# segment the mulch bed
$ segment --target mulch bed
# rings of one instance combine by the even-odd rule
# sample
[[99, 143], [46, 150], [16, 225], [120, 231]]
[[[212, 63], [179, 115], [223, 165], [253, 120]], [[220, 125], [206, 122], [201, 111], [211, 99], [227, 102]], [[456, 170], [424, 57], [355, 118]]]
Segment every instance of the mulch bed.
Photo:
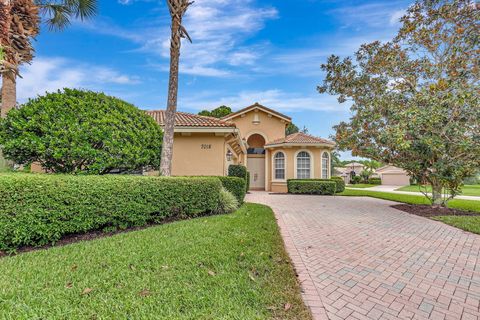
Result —
[[64, 236], [54, 244], [35, 247], [31, 246], [27, 246], [16, 249], [15, 252], [9, 253], [0, 250], [0, 259], [4, 257], [11, 256], [32, 251], [45, 250], [49, 249], [53, 247], [58, 247], [67, 245], [83, 241], [88, 241], [112, 236], [118, 234], [127, 233], [165, 224], [170, 223], [181, 220], [189, 220], [176, 217], [171, 217], [173, 218], [168, 218], [159, 223], [151, 223], [144, 226], [138, 227], [133, 227], [106, 232], [101, 230], [86, 232], [88, 233], [64, 235]]
[[448, 216], [480, 216], [480, 214], [474, 212], [455, 209], [449, 208], [435, 208], [431, 206], [425, 205], [401, 204], [393, 205], [392, 207], [399, 210], [412, 214], [425, 217]]

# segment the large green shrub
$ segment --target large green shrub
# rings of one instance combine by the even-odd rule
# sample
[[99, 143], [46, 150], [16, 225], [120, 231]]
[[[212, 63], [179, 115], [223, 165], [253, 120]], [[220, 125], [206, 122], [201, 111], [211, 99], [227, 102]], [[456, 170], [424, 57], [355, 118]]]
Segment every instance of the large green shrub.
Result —
[[345, 189], [345, 182], [342, 177], [335, 177], [335, 176], [330, 179], [335, 182], [336, 182], [336, 193], [340, 193], [344, 191]]
[[65, 235], [109, 228], [124, 228], [132, 226], [142, 226], [148, 223], [155, 223], [171, 217], [191, 217], [212, 212], [217, 208], [220, 202], [220, 192], [222, 185], [219, 179], [210, 177], [187, 178], [179, 177], [173, 178], [130, 176], [82, 176], [60, 175], [10, 174], [1, 174], [0, 179], [0, 193], [2, 197], [0, 204], [0, 250], [6, 250], [28, 245], [35, 246], [53, 243]]
[[136, 107], [119, 99], [100, 93], [68, 89], [54, 93], [50, 93], [29, 101], [19, 109], [10, 111], [7, 118], [0, 122], [0, 140], [5, 157], [19, 164], [39, 163], [47, 170], [58, 173], [80, 173], [105, 174], [114, 170], [127, 171], [138, 170], [144, 167], [158, 167], [161, 150], [162, 136], [161, 130], [154, 120]]
[[221, 181], [224, 188], [233, 194], [237, 200], [239, 204], [243, 204], [246, 193], [246, 180], [238, 177], [225, 177], [221, 176], [219, 177], [218, 177]]
[[242, 165], [230, 165], [228, 169], [228, 176], [237, 177], [243, 178], [246, 182], [246, 192], [248, 192], [249, 188], [250, 181], [249, 180], [249, 174], [246, 167]]
[[336, 192], [336, 182], [331, 180], [327, 181], [317, 180], [312, 179], [306, 180], [291, 179], [287, 181], [288, 192], [294, 194], [305, 194], [328, 195], [334, 195]]

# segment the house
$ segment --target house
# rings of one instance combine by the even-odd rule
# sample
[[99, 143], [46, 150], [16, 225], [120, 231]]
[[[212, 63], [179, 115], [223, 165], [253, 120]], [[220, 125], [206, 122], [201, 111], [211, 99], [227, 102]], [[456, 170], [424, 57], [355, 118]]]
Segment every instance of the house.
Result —
[[410, 184], [410, 177], [405, 170], [399, 168], [392, 165], [386, 165], [376, 170], [376, 174], [379, 176], [382, 181], [382, 185], [404, 186]]
[[349, 184], [353, 176], [357, 176], [361, 174], [365, 169], [365, 166], [361, 163], [355, 162], [353, 162], [348, 164], [344, 167], [336, 167], [335, 170], [335, 175], [338, 176], [342, 177], [345, 183]]
[[[305, 179], [330, 178], [331, 158], [330, 152], [336, 147], [334, 142], [321, 138], [302, 133], [297, 133], [286, 136], [285, 129], [291, 122], [291, 117], [256, 103], [220, 119], [179, 112], [176, 114], [172, 174], [176, 176], [189, 175], [226, 175], [230, 164], [241, 164], [246, 166], [250, 173], [250, 185], [252, 190], [264, 190], [274, 192], [287, 192], [287, 179], [298, 178]], [[165, 111], [145, 111], [162, 127], [165, 122]]]

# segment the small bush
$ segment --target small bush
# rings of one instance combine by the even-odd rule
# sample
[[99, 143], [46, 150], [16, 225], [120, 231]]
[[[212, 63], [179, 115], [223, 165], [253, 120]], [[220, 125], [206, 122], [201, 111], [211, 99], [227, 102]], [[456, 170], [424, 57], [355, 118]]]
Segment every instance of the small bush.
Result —
[[132, 176], [79, 176], [28, 174], [1, 174], [0, 179], [0, 193], [2, 197], [0, 204], [0, 250], [10, 250], [23, 246], [38, 246], [53, 243], [65, 235], [97, 230], [138, 226], [159, 222], [167, 218], [178, 217], [192, 217], [213, 212], [218, 208], [221, 186], [220, 179], [208, 177], [188, 178], [177, 177], [171, 178]]
[[336, 189], [337, 183], [334, 181], [329, 180], [329, 181], [316, 180], [310, 179], [312, 180], [303, 180], [291, 179], [287, 181], [288, 192], [294, 194], [305, 194], [328, 195], [333, 195], [336, 193]]
[[335, 182], [336, 182], [336, 193], [340, 193], [344, 191], [345, 189], [345, 183], [342, 177], [332, 177], [331, 180]]
[[224, 214], [231, 213], [238, 209], [239, 205], [239, 202], [235, 196], [225, 188], [220, 189], [220, 195], [218, 204], [214, 211], [217, 214]]
[[350, 181], [352, 185], [353, 184], [357, 184], [361, 183], [362, 179], [362, 177], [357, 175], [358, 176], [353, 176]]
[[368, 184], [377, 185], [381, 185], [382, 183], [382, 182], [380, 178], [372, 178], [368, 179]]
[[234, 195], [237, 200], [239, 204], [242, 204], [244, 201], [246, 193], [246, 180], [238, 177], [225, 177], [219, 176], [221, 177], [218, 177], [221, 181], [224, 188], [232, 194]]
[[248, 192], [249, 188], [249, 182], [250, 184], [249, 178], [249, 174], [246, 167], [242, 165], [230, 165], [228, 169], [228, 176], [234, 177], [238, 177], [243, 178], [246, 182], [246, 192]]

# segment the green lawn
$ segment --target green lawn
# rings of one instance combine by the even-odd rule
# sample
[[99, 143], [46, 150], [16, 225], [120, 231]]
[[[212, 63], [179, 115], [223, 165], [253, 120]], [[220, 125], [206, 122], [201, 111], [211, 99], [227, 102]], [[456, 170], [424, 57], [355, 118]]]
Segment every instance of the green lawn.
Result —
[[350, 184], [352, 185], [347, 185], [348, 188], [353, 188], [358, 189], [356, 188], [361, 189], [374, 187], [379, 185], [369, 184]]
[[[480, 185], [465, 185], [462, 189], [462, 195], [469, 196], [480, 196]], [[400, 191], [415, 192], [419, 192], [421, 187], [417, 186], [406, 186], [398, 189], [396, 190]], [[431, 192], [431, 186], [427, 186], [427, 187], [426, 191]], [[421, 191], [426, 189], [422, 187]]]
[[480, 215], [479, 217], [467, 216], [444, 216], [440, 217], [435, 217], [432, 219], [436, 220], [441, 221], [445, 223], [456, 227], [463, 230], [470, 231], [470, 232], [480, 234]]
[[234, 214], [202, 218], [168, 224], [106, 238], [38, 251], [0, 259], [0, 319], [311, 319], [308, 310], [302, 302], [294, 272], [286, 253], [271, 209], [262, 205], [246, 204]]

